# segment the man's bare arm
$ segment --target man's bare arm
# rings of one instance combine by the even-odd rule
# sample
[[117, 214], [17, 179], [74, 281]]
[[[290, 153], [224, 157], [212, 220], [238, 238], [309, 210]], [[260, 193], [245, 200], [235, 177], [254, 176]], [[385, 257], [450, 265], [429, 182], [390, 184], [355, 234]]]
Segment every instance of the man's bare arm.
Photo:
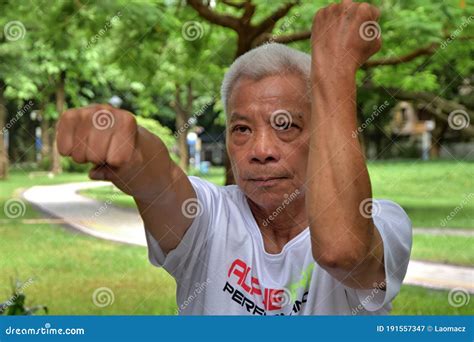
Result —
[[61, 115], [57, 128], [57, 143], [60, 154], [71, 157], [77, 163], [92, 163], [96, 165], [90, 172], [90, 178], [98, 180], [109, 180], [124, 192], [134, 197], [146, 228], [160, 244], [163, 251], [167, 253], [178, 245], [187, 229], [194, 219], [183, 215], [181, 210], [182, 204], [188, 199], [196, 197], [195, 191], [184, 172], [172, 161], [165, 145], [159, 138], [137, 124], [135, 118], [131, 113], [105, 105], [93, 105], [93, 106], [68, 110]]
[[308, 189], [306, 197], [312, 242], [312, 250], [315, 260], [331, 274], [346, 285], [355, 288], [372, 288], [375, 283], [383, 286], [385, 275], [383, 261], [383, 246], [381, 238], [371, 218], [361, 214], [359, 207], [363, 201], [371, 201], [372, 195], [370, 181], [363, 154], [357, 138], [353, 138], [352, 133], [357, 130], [356, 109], [356, 85], [355, 74], [358, 67], [380, 48], [380, 40], [364, 41], [359, 34], [359, 28], [365, 22], [377, 20], [379, 14], [377, 9], [369, 5], [345, 1], [341, 4], [332, 5], [318, 12], [313, 25], [312, 82], [312, 108], [310, 150], [308, 166]]

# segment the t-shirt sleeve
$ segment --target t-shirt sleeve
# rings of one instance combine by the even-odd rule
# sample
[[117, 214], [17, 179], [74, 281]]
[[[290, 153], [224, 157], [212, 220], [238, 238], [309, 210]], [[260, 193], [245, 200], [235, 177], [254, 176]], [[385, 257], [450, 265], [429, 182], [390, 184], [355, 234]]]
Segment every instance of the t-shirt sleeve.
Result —
[[357, 289], [356, 293], [359, 301], [367, 311], [376, 311], [382, 308], [393, 300], [399, 292], [406, 273], [409, 261], [412, 244], [412, 223], [405, 211], [399, 205], [392, 201], [386, 200], [379, 200], [373, 199], [372, 214], [374, 223], [380, 234], [383, 242], [384, 252], [385, 281], [386, 285], [385, 291], [377, 289]]
[[193, 222], [187, 230], [177, 247], [165, 254], [161, 248], [158, 241], [145, 229], [148, 249], [149, 262], [158, 267], [162, 267], [170, 273], [174, 278], [181, 278], [186, 272], [186, 270], [200, 268], [202, 264], [207, 264], [206, 257], [206, 246], [214, 232], [215, 217], [219, 209], [221, 198], [219, 187], [209, 182], [193, 176], [188, 176], [189, 179], [196, 193], [197, 200], [189, 200], [188, 204], [183, 204], [183, 209], [186, 214], [194, 217]]

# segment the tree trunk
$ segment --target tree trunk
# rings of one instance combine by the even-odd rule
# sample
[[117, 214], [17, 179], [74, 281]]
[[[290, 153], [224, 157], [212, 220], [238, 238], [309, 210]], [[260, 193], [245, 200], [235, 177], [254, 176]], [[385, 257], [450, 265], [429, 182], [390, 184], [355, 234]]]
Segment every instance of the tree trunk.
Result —
[[180, 109], [176, 109], [176, 122], [177, 132], [181, 132], [178, 136], [178, 144], [180, 160], [180, 166], [185, 172], [188, 170], [189, 162], [189, 154], [187, 142], [187, 137], [188, 129], [185, 125], [186, 121], [187, 121], [186, 117], [186, 113]]
[[[51, 142], [51, 134], [50, 127], [51, 129], [50, 120], [46, 118], [43, 115], [41, 123], [41, 137], [42, 141], [41, 152], [41, 158], [43, 159], [48, 158], [51, 154], [52, 149]], [[44, 113], [43, 109], [42, 111], [42, 115]]]
[[175, 110], [176, 114], [176, 132], [178, 132], [178, 146], [180, 158], [180, 162], [179, 166], [183, 169], [183, 171], [187, 172], [189, 167], [189, 153], [187, 141], [187, 135], [189, 130], [189, 126], [188, 122], [189, 118], [189, 113], [191, 112], [192, 108], [193, 99], [191, 82], [189, 82], [186, 89], [187, 91], [186, 98], [187, 96], [187, 101], [185, 105], [181, 99], [181, 86], [178, 84], [176, 84], [175, 93], [175, 98], [173, 106]]
[[444, 135], [447, 130], [448, 125], [447, 123], [440, 120], [435, 120], [436, 124], [436, 128], [432, 131], [432, 142], [430, 152], [430, 159], [438, 159], [440, 155], [440, 153], [441, 145], [444, 139]]
[[[6, 179], [8, 176], [8, 172], [9, 162], [7, 146], [5, 144], [5, 139], [4, 132], [0, 132], [0, 179]], [[5, 127], [7, 116], [6, 102], [4, 96], [4, 91], [6, 86], [4, 82], [0, 79], [0, 129], [3, 129]]]
[[[62, 71], [59, 78], [56, 88], [56, 110], [59, 116], [64, 111], [65, 99], [65, 81], [66, 75], [65, 71]], [[53, 136], [51, 156], [51, 160], [52, 166], [51, 170], [54, 174], [58, 174], [62, 172], [62, 169], [60, 161], [60, 156], [57, 148], [56, 137], [56, 131]], [[52, 127], [54, 124], [52, 121]]]

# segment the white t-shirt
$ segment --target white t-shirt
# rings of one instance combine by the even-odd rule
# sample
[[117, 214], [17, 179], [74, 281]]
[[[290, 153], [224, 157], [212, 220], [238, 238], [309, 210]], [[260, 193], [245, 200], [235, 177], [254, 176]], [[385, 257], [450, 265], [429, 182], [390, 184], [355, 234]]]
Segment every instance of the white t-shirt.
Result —
[[411, 222], [402, 208], [395, 203], [387, 200], [373, 200], [378, 209], [373, 218], [383, 240], [386, 277], [386, 291], [378, 289], [358, 290], [346, 287], [317, 264], [312, 257], [309, 226], [287, 243], [279, 255], [265, 252], [262, 236], [244, 194], [237, 185], [218, 186], [197, 177], [189, 176], [190, 180], [196, 192], [199, 205], [196, 217], [177, 247], [165, 255], [157, 242], [150, 233], [146, 232], [150, 262], [157, 267], [161, 266], [173, 276], [177, 283], [178, 314], [189, 315], [352, 315], [388, 314], [391, 309], [391, 302], [398, 293], [407, 269], [412, 241]]

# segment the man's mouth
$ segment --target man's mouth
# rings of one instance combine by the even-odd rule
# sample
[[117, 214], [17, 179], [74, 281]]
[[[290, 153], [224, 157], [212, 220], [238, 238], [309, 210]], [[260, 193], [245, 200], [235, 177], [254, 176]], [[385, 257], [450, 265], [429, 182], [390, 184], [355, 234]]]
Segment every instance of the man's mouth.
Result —
[[249, 178], [248, 180], [250, 181], [257, 186], [273, 186], [286, 179], [288, 178], [286, 177], [259, 177], [257, 178]]

